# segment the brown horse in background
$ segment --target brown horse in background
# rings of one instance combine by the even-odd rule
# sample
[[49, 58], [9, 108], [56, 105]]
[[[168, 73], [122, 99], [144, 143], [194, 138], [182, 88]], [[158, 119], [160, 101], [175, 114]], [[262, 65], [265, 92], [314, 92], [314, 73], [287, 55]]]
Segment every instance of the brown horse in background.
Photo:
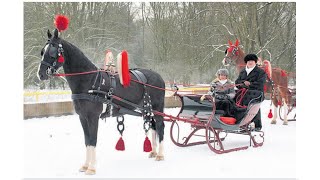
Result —
[[[286, 125], [288, 124], [287, 111], [288, 113], [288, 104], [291, 99], [287, 97], [291, 94], [288, 88], [288, 79], [286, 71], [279, 68], [271, 68], [270, 62], [268, 60], [264, 60], [260, 66], [262, 68], [267, 72], [268, 78], [269, 83], [266, 84], [265, 93], [268, 89], [271, 94], [271, 98], [274, 106], [273, 117], [271, 124], [276, 124], [277, 114], [278, 110], [278, 106], [283, 106], [284, 110], [284, 120], [283, 124]], [[239, 46], [238, 38], [234, 45], [229, 39], [229, 46], [227, 50], [226, 49], [226, 54], [222, 62], [224, 66], [234, 65], [236, 67], [238, 74], [246, 65], [244, 61], [245, 54]], [[258, 65], [261, 64], [261, 59], [259, 60]], [[271, 86], [273, 82], [273, 87]]]

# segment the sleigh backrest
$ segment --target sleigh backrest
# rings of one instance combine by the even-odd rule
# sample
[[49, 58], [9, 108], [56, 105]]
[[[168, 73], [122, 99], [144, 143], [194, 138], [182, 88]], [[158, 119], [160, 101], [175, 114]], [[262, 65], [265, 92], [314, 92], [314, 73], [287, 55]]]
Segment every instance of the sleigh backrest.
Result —
[[242, 126], [247, 124], [251, 122], [254, 117], [256, 116], [260, 108], [261, 103], [251, 103], [247, 108], [247, 110], [242, 120], [240, 121], [239, 126]]

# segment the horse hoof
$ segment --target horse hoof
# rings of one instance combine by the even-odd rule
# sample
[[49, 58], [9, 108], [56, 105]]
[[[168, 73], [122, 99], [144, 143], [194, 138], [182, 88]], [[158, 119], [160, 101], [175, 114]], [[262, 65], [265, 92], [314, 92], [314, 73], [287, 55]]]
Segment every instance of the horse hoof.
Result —
[[163, 156], [157, 155], [155, 159], [156, 161], [160, 161], [164, 160], [164, 156], [162, 155]]
[[283, 125], [288, 125], [288, 122], [283, 122]]
[[271, 121], [271, 124], [276, 124], [276, 121]]
[[92, 175], [96, 174], [96, 171], [93, 169], [87, 169], [85, 172], [86, 175]]
[[89, 168], [87, 166], [83, 166], [79, 169], [80, 172], [84, 172]]
[[156, 152], [152, 152], [149, 154], [149, 158], [153, 158], [157, 156], [157, 153]]

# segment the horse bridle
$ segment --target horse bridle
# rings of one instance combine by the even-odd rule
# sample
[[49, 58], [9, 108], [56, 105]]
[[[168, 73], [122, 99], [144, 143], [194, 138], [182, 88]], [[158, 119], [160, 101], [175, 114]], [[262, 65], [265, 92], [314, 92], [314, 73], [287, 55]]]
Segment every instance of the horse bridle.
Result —
[[[52, 43], [49, 39], [45, 46], [48, 45], [48, 50], [47, 50], [51, 59], [52, 57], [54, 60], [52, 64], [49, 63], [43, 60], [40, 63], [48, 67], [46, 73], [46, 74], [50, 76], [50, 75], [55, 74], [58, 70], [64, 63], [64, 61], [62, 62], [58, 62], [58, 60], [60, 56], [64, 57], [64, 51], [61, 43]], [[42, 53], [44, 53], [42, 49], [41, 53], [42, 57], [44, 54]], [[57, 45], [58, 47], [57, 49], [54, 45]]]
[[[230, 64], [231, 66], [231, 63], [234, 63], [233, 65], [235, 65], [235, 63], [239, 58], [239, 56], [238, 47], [234, 46], [233, 47], [232, 45], [233, 49], [230, 56], [225, 56], [225, 60], [229, 62], [226, 64]], [[233, 61], [232, 59], [234, 56], [238, 56], [236, 60]]]

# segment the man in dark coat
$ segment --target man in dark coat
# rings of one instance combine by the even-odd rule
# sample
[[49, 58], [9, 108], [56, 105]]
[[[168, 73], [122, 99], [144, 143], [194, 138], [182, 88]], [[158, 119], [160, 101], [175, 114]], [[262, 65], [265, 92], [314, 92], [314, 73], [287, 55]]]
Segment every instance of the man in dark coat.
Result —
[[[258, 57], [254, 54], [249, 54], [245, 56], [244, 60], [246, 64], [246, 67], [240, 72], [238, 77], [235, 82], [235, 84], [242, 84], [237, 86], [238, 89], [245, 88], [252, 90], [264, 91], [264, 84], [266, 80], [266, 73], [262, 69], [258, 67], [256, 63], [257, 63]], [[255, 130], [257, 131], [261, 130], [262, 126], [261, 119], [261, 115], [260, 108], [257, 114], [252, 121], [254, 122], [255, 126]]]

